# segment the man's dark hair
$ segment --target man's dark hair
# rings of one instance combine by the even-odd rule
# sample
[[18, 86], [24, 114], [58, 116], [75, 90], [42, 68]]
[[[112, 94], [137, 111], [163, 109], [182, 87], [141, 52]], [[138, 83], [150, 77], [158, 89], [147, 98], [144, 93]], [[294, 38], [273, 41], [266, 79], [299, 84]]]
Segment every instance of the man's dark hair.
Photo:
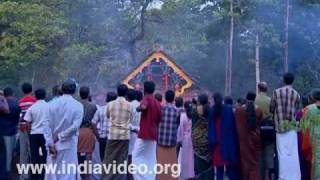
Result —
[[239, 105], [243, 105], [246, 104], [246, 99], [240, 98], [239, 99], [238, 97], [237, 102]]
[[144, 84], [144, 92], [148, 94], [153, 94], [155, 90], [155, 83], [151, 81], [146, 81]]
[[24, 94], [28, 94], [32, 93], [32, 85], [29, 83], [26, 82], [22, 84], [21, 88]]
[[7, 97], [13, 96], [14, 92], [13, 94], [13, 89], [10, 87], [6, 87], [3, 91], [4, 96]]
[[191, 101], [193, 105], [197, 105], [198, 103], [197, 99], [195, 97], [191, 99], [193, 100]]
[[209, 103], [208, 96], [206, 94], [202, 94], [198, 96], [198, 101], [200, 105], [208, 105]]
[[140, 101], [138, 102], [142, 101], [143, 97], [143, 93], [140, 91], [136, 91], [136, 97], [137, 101]]
[[203, 106], [203, 116], [206, 118], [208, 118], [210, 113], [210, 108], [208, 96], [207, 94], [200, 94], [198, 97], [198, 101], [199, 105]]
[[107, 94], [106, 101], [107, 103], [113, 101], [117, 99], [117, 94], [114, 92], [108, 92]]
[[224, 104], [229, 105], [233, 105], [233, 98], [230, 96], [225, 96], [224, 99]]
[[213, 94], [214, 105], [212, 106], [212, 110], [214, 111], [212, 111], [215, 118], [221, 117], [223, 105], [223, 100], [226, 103], [223, 98], [223, 95], [221, 93], [217, 92]]
[[62, 89], [61, 87], [62, 90], [62, 93], [65, 94], [73, 95], [76, 91], [77, 86], [75, 81], [71, 79], [66, 80], [62, 85]]
[[35, 96], [37, 100], [44, 100], [46, 97], [46, 90], [42, 88], [38, 88], [40, 89], [35, 90]]
[[248, 92], [246, 97], [247, 101], [255, 101], [256, 95], [256, 93], [252, 91], [250, 91]]
[[186, 101], [184, 104], [184, 109], [186, 110], [186, 114], [189, 119], [191, 119], [193, 115], [193, 105], [191, 101]]
[[80, 86], [80, 92], [79, 92], [81, 99], [88, 99], [90, 95], [90, 88], [86, 86], [82, 86], [81, 88]]
[[167, 92], [166, 90], [165, 97], [166, 102], [171, 103], [173, 102], [175, 98], [175, 94], [174, 91], [170, 90], [168, 90]]
[[310, 103], [308, 96], [305, 95], [301, 97], [301, 101], [303, 108], [307, 107]]
[[182, 108], [184, 104], [184, 101], [182, 97], [177, 97], [175, 100], [175, 106], [178, 108]]
[[256, 93], [252, 91], [250, 91], [247, 93], [246, 100], [247, 98], [246, 107], [246, 119], [248, 127], [252, 130], [256, 128], [257, 125], [256, 120], [257, 122], [256, 117], [256, 113], [255, 106], [254, 102], [256, 97]]
[[156, 93], [154, 96], [157, 101], [161, 103], [162, 103], [163, 99], [163, 97], [160, 93]]
[[286, 86], [287, 85], [292, 85], [295, 79], [294, 75], [291, 73], [286, 73], [285, 75], [284, 73], [283, 80]]
[[268, 90], [268, 88], [266, 82], [259, 82], [258, 85], [258, 90], [261, 92], [265, 92], [265, 94]]
[[124, 84], [120, 84], [117, 88], [117, 93], [119, 97], [125, 97], [128, 91], [128, 87]]
[[320, 89], [316, 88], [318, 89], [314, 89], [312, 92], [312, 98], [316, 101], [320, 101]]
[[61, 87], [59, 85], [55, 85], [52, 89], [52, 95], [55, 96], [61, 96], [62, 94]]
[[132, 89], [129, 89], [127, 95], [128, 101], [131, 101], [129, 102], [136, 100], [137, 94], [136, 96], [136, 91]]

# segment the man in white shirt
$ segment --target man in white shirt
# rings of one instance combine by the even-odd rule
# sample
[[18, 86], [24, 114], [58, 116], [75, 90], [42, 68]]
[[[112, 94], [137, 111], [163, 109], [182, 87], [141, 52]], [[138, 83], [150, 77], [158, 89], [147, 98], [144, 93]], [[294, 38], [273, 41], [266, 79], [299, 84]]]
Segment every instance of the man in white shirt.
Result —
[[94, 131], [96, 135], [98, 138], [100, 150], [100, 157], [102, 161], [104, 159], [106, 143], [107, 141], [108, 125], [108, 121], [106, 108], [108, 103], [117, 99], [117, 94], [114, 92], [108, 92], [107, 95], [106, 102], [107, 104], [99, 108], [96, 112], [93, 119], [92, 120]]
[[77, 166], [78, 164], [77, 152], [78, 136], [79, 128], [81, 124], [83, 118], [84, 110], [82, 104], [76, 100], [72, 96], [76, 90], [76, 82], [73, 80], [68, 80], [63, 83], [62, 88], [63, 95], [54, 101], [49, 105], [49, 115], [46, 122], [46, 129], [45, 133], [46, 145], [48, 148], [50, 153], [47, 159], [47, 164], [53, 164], [57, 165], [57, 169], [59, 173], [53, 174], [47, 174], [45, 179], [50, 180], [50, 179], [59, 180], [71, 180], [80, 179], [79, 173], [75, 171], [78, 169], [70, 168], [71, 172], [64, 168], [68, 166]]
[[[25, 117], [24, 115], [24, 120], [30, 123], [31, 125], [31, 130], [29, 138], [30, 142], [31, 158], [31, 163], [34, 164], [45, 164], [46, 162], [47, 154], [45, 146], [45, 141], [44, 137], [45, 123], [47, 116], [48, 109], [48, 105], [46, 101], [45, 100], [46, 96], [46, 92], [45, 89], [38, 89], [35, 91], [35, 95], [37, 100], [26, 112]], [[32, 174], [30, 179], [37, 180], [43, 179], [44, 175], [44, 171], [40, 174]]]
[[[140, 94], [136, 91], [132, 89], [129, 89], [127, 96], [128, 101], [129, 101], [132, 108], [133, 109], [131, 122], [130, 127], [130, 138], [129, 142], [128, 159], [128, 163], [131, 164], [132, 162], [132, 154], [135, 142], [137, 138], [139, 129], [140, 127], [140, 123], [141, 113], [136, 111], [136, 109], [140, 106], [140, 102], [138, 100], [138, 96], [140, 96]], [[130, 174], [129, 173], [127, 179], [129, 180], [133, 180], [133, 176]], [[142, 98], [143, 97], [139, 98], [141, 100]]]
[[141, 113], [136, 111], [136, 109], [140, 106], [140, 102], [137, 99], [137, 92], [134, 90], [130, 89], [128, 92], [127, 98], [131, 105], [133, 110], [133, 114], [130, 127], [130, 134], [129, 151], [129, 158], [132, 154], [132, 153], [135, 141], [136, 140], [140, 125], [140, 123]]

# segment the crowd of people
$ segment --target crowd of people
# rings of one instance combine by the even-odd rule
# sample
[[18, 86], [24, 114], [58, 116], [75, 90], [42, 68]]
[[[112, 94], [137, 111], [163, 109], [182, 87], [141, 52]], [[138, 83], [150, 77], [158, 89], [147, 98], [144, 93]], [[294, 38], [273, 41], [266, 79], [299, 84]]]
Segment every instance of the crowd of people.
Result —
[[[157, 164], [179, 164], [180, 173], [178, 178], [182, 180], [194, 179], [205, 180], [222, 180], [226, 177], [230, 180], [270, 180], [274, 179], [287, 180], [307, 180], [320, 179], [320, 130], [318, 126], [320, 118], [320, 89], [315, 89], [307, 96], [302, 96], [293, 88], [294, 74], [286, 73], [283, 77], [284, 86], [273, 91], [272, 96], [268, 97], [268, 87], [266, 82], [259, 82], [257, 92], [249, 91], [244, 99], [239, 98], [235, 104], [230, 96], [225, 97], [217, 92], [213, 93], [212, 98], [207, 94], [201, 94], [190, 100], [175, 96], [175, 92], [170, 90], [165, 92], [164, 97], [160, 94], [155, 92], [156, 86], [151, 80], [144, 83], [144, 92], [130, 89], [125, 84], [120, 84], [115, 92], [108, 92], [106, 96], [106, 102], [104, 106], [95, 105], [91, 100], [90, 88], [86, 86], [79, 87], [79, 98], [74, 97], [78, 88], [76, 82], [70, 79], [65, 81], [61, 86], [55, 86], [52, 90], [53, 96], [48, 100], [46, 89], [40, 88], [33, 91], [32, 85], [28, 83], [22, 84], [23, 97], [18, 101], [14, 96], [13, 90], [9, 87], [0, 92], [0, 179], [11, 179], [14, 166], [12, 160], [19, 153], [19, 164], [55, 164], [60, 167], [65, 163], [82, 164], [89, 161], [99, 164], [125, 163], [138, 165], [143, 164], [149, 167], [153, 167]], [[125, 174], [104, 172], [100, 174], [90, 173], [81, 174], [81, 179], [132, 180], [165, 180], [176, 179], [170, 171], [165, 173], [129, 173]], [[29, 179], [33, 180], [44, 179], [80, 179], [79, 172], [70, 173], [48, 174], [43, 170], [41, 174], [30, 173], [20, 174], [20, 179]]]

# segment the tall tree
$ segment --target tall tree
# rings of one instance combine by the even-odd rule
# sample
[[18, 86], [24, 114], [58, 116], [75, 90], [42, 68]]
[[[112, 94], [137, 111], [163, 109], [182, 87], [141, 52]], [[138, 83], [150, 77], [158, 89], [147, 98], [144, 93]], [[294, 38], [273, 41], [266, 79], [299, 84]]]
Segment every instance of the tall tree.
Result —
[[226, 75], [225, 90], [225, 94], [227, 95], [231, 95], [232, 83], [232, 74], [233, 56], [233, 49], [234, 31], [234, 9], [233, 0], [230, 0], [230, 12], [229, 10], [230, 16], [230, 24], [229, 35], [228, 44], [229, 42], [228, 48], [228, 52], [226, 58]]
[[256, 35], [255, 40], [256, 38], [255, 45], [255, 64], [256, 80], [256, 87], [257, 89], [257, 84], [261, 81], [260, 78], [260, 46], [259, 35], [257, 32]]
[[132, 61], [135, 63], [136, 61], [136, 43], [144, 38], [146, 33], [146, 17], [147, 9], [150, 4], [153, 1], [151, 0], [143, 0], [143, 1], [140, 13], [140, 21], [138, 27], [140, 27], [140, 28], [139, 32], [135, 35], [133, 37], [129, 42], [130, 52]]
[[290, 0], [286, 0], [286, 8], [285, 25], [285, 33], [284, 50], [284, 71], [287, 72], [289, 71], [289, 63], [288, 61], [289, 49], [288, 45], [289, 47], [289, 23], [290, 7]]

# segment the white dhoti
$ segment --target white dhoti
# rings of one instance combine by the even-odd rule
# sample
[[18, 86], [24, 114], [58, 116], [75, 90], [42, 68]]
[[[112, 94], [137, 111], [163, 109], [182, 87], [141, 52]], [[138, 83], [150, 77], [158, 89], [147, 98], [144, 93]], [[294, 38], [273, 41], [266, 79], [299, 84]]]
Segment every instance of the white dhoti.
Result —
[[298, 150], [298, 143], [297, 132], [293, 130], [285, 133], [277, 133], [276, 137], [277, 149], [279, 164], [279, 180], [300, 180], [301, 178], [300, 166]]
[[55, 172], [49, 172], [47, 171], [45, 175], [45, 180], [81, 180], [80, 175], [78, 171], [78, 167], [77, 146], [77, 138], [79, 137], [73, 137], [72, 140], [62, 142], [58, 142], [55, 144], [57, 151], [57, 156], [53, 159], [49, 153], [48, 152], [47, 163], [47, 168], [53, 167], [56, 169]]
[[[132, 154], [132, 163], [136, 165], [137, 169], [137, 172], [133, 175], [135, 180], [155, 180], [156, 175], [155, 172], [151, 173], [156, 165], [157, 162], [156, 157], [156, 141], [146, 140], [142, 140], [144, 139], [137, 138], [135, 142], [134, 148]], [[140, 172], [139, 169], [143, 171], [145, 171], [145, 167], [142, 166], [146, 166], [148, 171], [144, 172]]]
[[137, 137], [137, 133], [131, 133], [130, 136], [129, 147], [128, 154], [131, 155], [132, 155], [132, 154], [134, 147]]
[[[101, 164], [100, 153], [100, 149], [98, 140], [97, 139], [95, 145], [94, 150], [92, 156], [92, 161], [93, 167], [95, 164], [99, 164], [100, 165]], [[101, 174], [92, 174], [91, 176], [91, 180], [100, 180], [101, 178]]]

